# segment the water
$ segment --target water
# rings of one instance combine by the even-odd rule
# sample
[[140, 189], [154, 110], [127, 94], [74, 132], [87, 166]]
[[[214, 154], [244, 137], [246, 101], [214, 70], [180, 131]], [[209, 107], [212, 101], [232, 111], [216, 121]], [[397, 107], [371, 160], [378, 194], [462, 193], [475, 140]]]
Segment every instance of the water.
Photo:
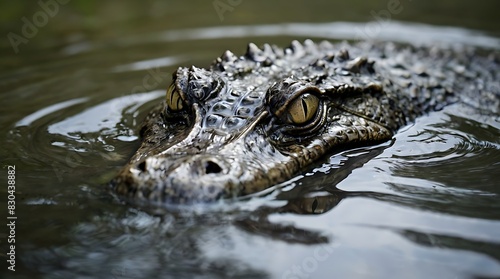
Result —
[[[402, 10], [381, 22], [374, 15], [387, 15], [388, 3], [384, 1], [351, 4], [286, 2], [233, 1], [232, 9], [218, 14], [213, 2], [201, 1], [192, 4], [152, 1], [136, 4], [112, 1], [76, 2], [66, 5], [26, 43], [20, 44], [17, 55], [7, 40], [2, 42], [0, 133], [2, 166], [16, 165], [16, 272], [1, 268], [1, 278], [454, 278], [500, 278], [500, 211], [498, 177], [500, 166], [500, 116], [460, 103], [422, 117], [399, 132], [393, 141], [334, 154], [290, 181], [242, 201], [178, 209], [137, 208], [117, 201], [105, 191], [104, 185], [128, 159], [138, 146], [138, 126], [147, 113], [163, 96], [173, 71], [179, 66], [191, 65], [206, 66], [226, 49], [242, 55], [248, 41], [274, 43], [285, 47], [293, 39], [333, 40], [371, 38], [421, 45], [471, 45], [491, 52], [500, 49], [498, 3], [485, 1], [471, 6], [465, 1], [458, 1], [451, 7], [441, 0], [430, 4], [401, 1]], [[21, 33], [23, 15], [30, 19], [41, 7], [13, 4], [2, 9], [2, 33]], [[2, 254], [8, 253], [7, 230], [0, 230]], [[1, 198], [0, 207], [7, 208], [6, 198]], [[2, 168], [2, 177], [7, 177], [7, 168]]]

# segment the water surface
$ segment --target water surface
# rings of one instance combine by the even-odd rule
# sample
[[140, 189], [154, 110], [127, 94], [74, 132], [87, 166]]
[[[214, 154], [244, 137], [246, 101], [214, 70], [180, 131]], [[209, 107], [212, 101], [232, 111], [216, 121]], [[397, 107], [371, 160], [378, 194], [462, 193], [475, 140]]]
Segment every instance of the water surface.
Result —
[[[465, 104], [458, 103], [424, 116], [402, 130], [389, 142], [333, 154], [293, 179], [264, 192], [242, 200], [187, 208], [140, 208], [124, 204], [107, 193], [105, 184], [123, 166], [139, 144], [138, 132], [141, 121], [162, 98], [176, 68], [190, 65], [207, 66], [226, 49], [242, 55], [249, 41], [274, 43], [285, 48], [293, 39], [333, 40], [376, 39], [425, 46], [438, 44], [449, 47], [460, 45], [482, 48], [486, 52], [499, 52], [500, 38], [497, 2], [485, 1], [472, 5], [465, 1], [434, 1], [434, 5], [400, 1], [405, 9], [380, 23], [373, 15], [387, 10], [387, 2], [379, 1], [339, 4], [285, 2], [239, 1], [220, 17], [212, 3], [199, 1], [189, 6], [180, 2], [148, 1], [141, 5], [115, 1], [94, 2], [77, 2], [60, 7], [60, 12], [15, 54], [8, 41], [2, 43], [0, 131], [2, 165], [16, 165], [16, 273], [1, 269], [2, 278], [494, 278], [500, 277], [500, 191], [498, 180], [500, 165], [500, 116]], [[31, 17], [40, 7], [17, 4], [4, 13], [2, 31], [20, 33], [23, 16]], [[6, 209], [5, 198], [0, 205]]]

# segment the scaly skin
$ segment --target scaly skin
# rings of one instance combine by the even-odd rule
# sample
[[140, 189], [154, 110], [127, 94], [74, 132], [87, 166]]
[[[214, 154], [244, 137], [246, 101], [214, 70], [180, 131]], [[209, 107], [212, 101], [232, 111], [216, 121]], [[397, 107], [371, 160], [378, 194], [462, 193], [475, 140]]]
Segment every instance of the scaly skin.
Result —
[[498, 114], [499, 103], [499, 69], [496, 57], [479, 57], [473, 49], [456, 51], [434, 48], [398, 47], [392, 44], [359, 43], [355, 45], [344, 43], [333, 45], [327, 42], [316, 44], [308, 40], [302, 44], [296, 41], [284, 49], [265, 44], [262, 49], [250, 43], [246, 55], [239, 57], [227, 50], [208, 70], [194, 67], [177, 69], [165, 101], [146, 118], [141, 132], [143, 144], [111, 184], [113, 190], [121, 196], [156, 203], [184, 203], [207, 202], [254, 193], [291, 178], [327, 153], [361, 144], [370, 145], [391, 139], [397, 130], [424, 113], [462, 99]]

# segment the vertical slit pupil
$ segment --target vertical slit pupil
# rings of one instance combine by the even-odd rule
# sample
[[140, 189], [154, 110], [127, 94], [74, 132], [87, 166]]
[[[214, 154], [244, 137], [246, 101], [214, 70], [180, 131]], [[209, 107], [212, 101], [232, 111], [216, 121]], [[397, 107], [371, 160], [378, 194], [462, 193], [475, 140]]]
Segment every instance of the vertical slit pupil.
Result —
[[307, 102], [306, 102], [305, 98], [303, 98], [301, 99], [302, 105], [302, 106], [304, 114], [304, 119], [306, 119], [308, 114]]

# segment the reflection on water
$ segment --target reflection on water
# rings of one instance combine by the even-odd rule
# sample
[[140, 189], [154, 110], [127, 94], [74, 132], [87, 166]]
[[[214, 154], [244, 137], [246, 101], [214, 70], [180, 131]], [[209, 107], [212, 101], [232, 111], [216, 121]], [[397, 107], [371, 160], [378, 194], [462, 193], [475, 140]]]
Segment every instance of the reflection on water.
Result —
[[[52, 51], [63, 58], [40, 65], [26, 63], [11, 71], [1, 73], [7, 113], [1, 116], [2, 130], [0, 137], [8, 148], [0, 150], [3, 159], [19, 168], [18, 187], [18, 232], [19, 278], [76, 278], [330, 278], [334, 276], [341, 278], [443, 278], [498, 277], [500, 273], [500, 213], [498, 178], [500, 155], [500, 117], [463, 104], [456, 104], [422, 117], [398, 133], [393, 141], [370, 147], [361, 147], [332, 154], [302, 174], [269, 190], [235, 201], [227, 201], [212, 205], [168, 208], [135, 207], [121, 202], [108, 193], [104, 185], [127, 160], [137, 146], [140, 121], [161, 98], [176, 66], [194, 64], [205, 66], [227, 48], [241, 55], [249, 38], [280, 44], [305, 37], [320, 38], [353, 39], [361, 23], [262, 24], [171, 29], [120, 38], [113, 49], [104, 41], [70, 43]], [[379, 35], [380, 39], [429, 45], [437, 39], [447, 45], [463, 43], [496, 51], [500, 46], [499, 39], [460, 28], [440, 28], [392, 21]]]
[[[467, 30], [461, 28], [445, 27], [441, 28], [422, 24], [401, 23], [393, 20], [390, 24], [384, 24], [383, 28], [378, 28], [376, 32], [372, 32], [367, 37], [363, 30], [371, 24], [378, 24], [375, 22], [365, 23], [337, 22], [318, 24], [306, 23], [308, 24], [293, 23], [270, 25], [234, 26], [204, 28], [169, 31], [152, 35], [145, 37], [129, 38], [122, 44], [137, 44], [152, 41], [156, 42], [161, 41], [167, 42], [176, 41], [234, 38], [289, 36], [296, 36], [312, 38], [326, 38], [338, 40], [342, 39], [351, 40], [361, 40], [359, 39], [390, 41], [430, 46], [437, 43], [452, 44], [464, 44], [481, 47], [492, 48], [500, 48], [500, 39], [487, 36], [480, 33]], [[397, 38], [393, 35], [397, 33]]]
[[49, 133], [53, 135], [58, 134], [78, 141], [84, 134], [93, 133], [100, 133], [101, 135], [114, 134], [118, 134], [117, 139], [124, 141], [138, 140], [137, 136], [124, 134], [119, 131], [114, 131], [118, 128], [117, 125], [127, 115], [131, 115], [132, 119], [131, 126], [137, 126], [137, 117], [140, 106], [149, 101], [157, 99], [165, 94], [163, 91], [153, 91], [146, 93], [129, 95], [107, 101], [86, 110], [76, 115], [70, 116], [59, 122], [51, 124], [47, 127]]

